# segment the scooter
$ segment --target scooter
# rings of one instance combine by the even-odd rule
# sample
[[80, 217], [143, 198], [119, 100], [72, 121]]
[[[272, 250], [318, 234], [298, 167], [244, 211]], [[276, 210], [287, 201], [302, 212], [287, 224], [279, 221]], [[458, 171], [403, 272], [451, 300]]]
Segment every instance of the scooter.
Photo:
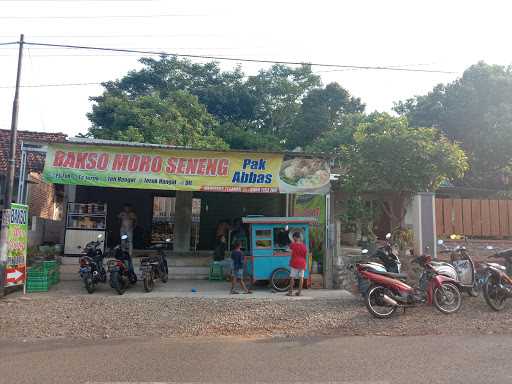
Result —
[[87, 243], [81, 253], [82, 256], [79, 259], [79, 267], [80, 265], [79, 273], [82, 280], [88, 293], [92, 295], [98, 283], [106, 283], [107, 277], [106, 271], [103, 265], [103, 254], [100, 248], [103, 242], [101, 233], [97, 238], [97, 240]]
[[154, 287], [154, 280], [159, 279], [165, 284], [168, 280], [168, 267], [166, 257], [164, 250], [166, 246], [170, 243], [171, 239], [166, 239], [166, 244], [159, 244], [153, 247], [158, 251], [158, 256], [146, 256], [141, 258], [140, 265], [140, 269], [142, 273], [142, 277], [144, 286], [144, 290], [147, 292], [151, 292]]
[[127, 288], [137, 282], [137, 277], [132, 267], [130, 269], [131, 261], [131, 257], [124, 247], [121, 245], [125, 244], [128, 236], [124, 235], [121, 238], [121, 244], [118, 245], [113, 249], [114, 253], [114, 260], [109, 260], [107, 265], [110, 278], [109, 278], [111, 287], [120, 295], [124, 294]]
[[[484, 273], [487, 275], [485, 283], [483, 286], [483, 294], [486, 302], [494, 311], [501, 311], [505, 306], [505, 300], [512, 297], [512, 249], [507, 249], [490, 256], [490, 258], [503, 258], [507, 266], [496, 263], [485, 263], [481, 264], [484, 269]], [[493, 249], [492, 247], [488, 247], [488, 249]]]
[[439, 273], [455, 279], [458, 281], [462, 291], [467, 293], [474, 298], [478, 296], [481, 288], [474, 262], [464, 246], [456, 246], [451, 248], [445, 245], [443, 240], [438, 240], [438, 245], [444, 248], [439, 252], [450, 254], [450, 263], [442, 262], [432, 262], [432, 264]]
[[[391, 237], [391, 232], [386, 235], [386, 243], [381, 247], [377, 249], [371, 257], [379, 259], [379, 262], [368, 261], [360, 264], [372, 269], [376, 271], [385, 272], [400, 273], [401, 269], [401, 263], [399, 258], [396, 254], [390, 241]], [[356, 271], [356, 278], [359, 291], [364, 297], [370, 286], [370, 282], [362, 276]], [[361, 255], [368, 255], [369, 252], [366, 248], [361, 251]]]
[[442, 313], [449, 314], [457, 312], [460, 308], [462, 303], [462, 299], [459, 288], [459, 284], [456, 280], [440, 274], [435, 270], [431, 263], [431, 257], [423, 255], [414, 259], [413, 262], [417, 263], [424, 268], [426, 285], [423, 289], [414, 288], [403, 281], [407, 276], [395, 273], [377, 271], [361, 263], [356, 266], [358, 273], [371, 282], [371, 285], [365, 297], [365, 303], [368, 310], [375, 318], [390, 318], [398, 308], [414, 307], [420, 304], [433, 304]]

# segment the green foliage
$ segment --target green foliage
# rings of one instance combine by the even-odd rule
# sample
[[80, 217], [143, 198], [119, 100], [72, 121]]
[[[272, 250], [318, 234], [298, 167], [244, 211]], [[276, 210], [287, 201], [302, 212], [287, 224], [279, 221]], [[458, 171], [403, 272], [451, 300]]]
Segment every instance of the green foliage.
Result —
[[[283, 150], [306, 146], [324, 132], [334, 129], [342, 115], [365, 109], [359, 99], [352, 98], [342, 87], [334, 83], [322, 88], [319, 76], [314, 74], [308, 64], [294, 68], [282, 65], [276, 65], [260, 71], [255, 76], [245, 76], [239, 67], [232, 71], [221, 71], [217, 63], [197, 64], [185, 59], [173, 57], [163, 57], [159, 59], [146, 58], [140, 59], [144, 67], [140, 70], [130, 72], [121, 79], [104, 83], [105, 89], [103, 95], [91, 98], [95, 103], [93, 110], [88, 116], [93, 124], [89, 131], [90, 136], [98, 138], [115, 138], [120, 140], [158, 142], [163, 135], [166, 140], [182, 129], [170, 127], [183, 120], [170, 108], [179, 93], [196, 96], [198, 104], [204, 106], [208, 114], [214, 121], [204, 124], [204, 118], [197, 124], [191, 124], [196, 115], [187, 108], [178, 108], [180, 115], [192, 125], [213, 126], [213, 130], [207, 129], [210, 135], [221, 137], [226, 144], [235, 149]], [[155, 120], [154, 115], [171, 134], [163, 133]], [[192, 135], [192, 140], [196, 140], [197, 136]]]
[[164, 98], [157, 94], [136, 97], [131, 99], [121, 94], [116, 96], [108, 95], [103, 96], [101, 102], [93, 106], [93, 112], [88, 115], [93, 124], [88, 133], [95, 138], [164, 144], [200, 148], [213, 148], [222, 149], [227, 148], [227, 144], [221, 139], [215, 135], [218, 123], [198, 101], [196, 97], [185, 91], [176, 91], [169, 94]]
[[437, 127], [451, 139], [459, 141], [469, 157], [471, 168], [463, 180], [464, 184], [486, 188], [493, 187], [503, 187], [506, 176], [511, 175], [512, 148], [512, 68], [495, 65], [489, 65], [481, 62], [467, 69], [461, 78], [449, 84], [436, 86], [430, 93], [397, 104], [395, 110], [399, 113], [408, 117], [412, 126]]
[[378, 192], [383, 199], [393, 198], [397, 201], [396, 207], [391, 207], [390, 215], [399, 226], [405, 213], [404, 208], [407, 200], [419, 192], [433, 191], [445, 180], [452, 180], [462, 177], [468, 166], [466, 157], [462, 149], [456, 144], [451, 142], [437, 130], [433, 128], [410, 128], [405, 117], [396, 118], [384, 113], [375, 113], [368, 116], [357, 127], [354, 132], [352, 144], [343, 145], [340, 152], [340, 161], [345, 165], [347, 172], [343, 177], [342, 184], [356, 195], [362, 192]]

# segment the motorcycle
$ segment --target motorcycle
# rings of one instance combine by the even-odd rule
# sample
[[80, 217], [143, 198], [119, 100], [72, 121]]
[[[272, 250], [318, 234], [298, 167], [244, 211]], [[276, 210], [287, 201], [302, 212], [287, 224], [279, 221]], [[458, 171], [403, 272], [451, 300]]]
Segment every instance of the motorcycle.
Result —
[[107, 275], [103, 263], [103, 254], [100, 248], [103, 243], [102, 236], [103, 235], [99, 234], [96, 241], [92, 241], [86, 244], [86, 245], [82, 251], [79, 260], [79, 267], [80, 265], [79, 273], [82, 280], [88, 293], [92, 294], [95, 290], [97, 283], [106, 283]]
[[467, 292], [471, 297], [478, 297], [481, 287], [480, 280], [478, 276], [474, 262], [464, 246], [447, 247], [442, 239], [438, 240], [438, 245], [444, 248], [439, 252], [450, 254], [450, 262], [432, 262], [432, 264], [439, 273], [457, 280], [463, 292]]
[[142, 273], [142, 277], [144, 286], [144, 290], [147, 292], [151, 292], [154, 287], [154, 280], [159, 279], [165, 284], [168, 280], [168, 269], [166, 257], [164, 250], [166, 246], [170, 243], [170, 239], [166, 239], [166, 244], [159, 244], [153, 247], [157, 250], [158, 254], [157, 256], [146, 256], [141, 258], [140, 265], [140, 269]]
[[[512, 249], [507, 249], [490, 256], [490, 258], [503, 258], [509, 268], [500, 264], [490, 262], [481, 264], [484, 269], [486, 276], [486, 280], [483, 289], [484, 298], [487, 304], [495, 311], [501, 311], [505, 306], [505, 302], [507, 298], [512, 298]], [[488, 247], [488, 249], [493, 249], [492, 247]]]
[[114, 254], [114, 260], [109, 260], [107, 265], [110, 278], [109, 278], [111, 287], [120, 295], [124, 294], [127, 288], [137, 282], [137, 277], [131, 266], [131, 257], [122, 244], [126, 242], [127, 236], [123, 235], [121, 238], [121, 244], [117, 245], [113, 250]]
[[440, 274], [435, 269], [432, 265], [430, 256], [422, 255], [414, 259], [413, 262], [419, 264], [424, 270], [426, 286], [419, 289], [412, 287], [404, 282], [406, 275], [389, 272], [384, 272], [376, 270], [363, 264], [357, 264], [356, 268], [359, 274], [370, 281], [371, 285], [365, 297], [365, 303], [368, 310], [375, 318], [389, 318], [399, 308], [413, 307], [422, 304], [433, 304], [441, 312], [447, 314], [455, 313], [460, 309], [462, 302], [462, 297], [460, 293], [459, 284], [456, 280]]
[[[391, 237], [389, 232], [386, 236], [386, 243], [381, 247], [379, 247], [371, 257], [379, 259], [380, 262], [369, 261], [361, 264], [377, 271], [383, 272], [400, 273], [401, 271], [401, 263], [390, 241]], [[357, 285], [360, 292], [364, 297], [371, 283], [369, 281], [356, 272]], [[361, 251], [361, 255], [367, 255], [369, 251], [366, 248]]]

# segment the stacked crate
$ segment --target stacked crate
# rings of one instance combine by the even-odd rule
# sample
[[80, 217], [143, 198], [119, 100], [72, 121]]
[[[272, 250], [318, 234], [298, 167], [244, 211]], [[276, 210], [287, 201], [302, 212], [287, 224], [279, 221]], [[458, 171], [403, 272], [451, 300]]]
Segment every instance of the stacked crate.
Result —
[[60, 273], [59, 266], [56, 261], [45, 261], [41, 264], [36, 267], [32, 267], [28, 269], [27, 278], [27, 292], [47, 292], [52, 285], [57, 284], [60, 280]]

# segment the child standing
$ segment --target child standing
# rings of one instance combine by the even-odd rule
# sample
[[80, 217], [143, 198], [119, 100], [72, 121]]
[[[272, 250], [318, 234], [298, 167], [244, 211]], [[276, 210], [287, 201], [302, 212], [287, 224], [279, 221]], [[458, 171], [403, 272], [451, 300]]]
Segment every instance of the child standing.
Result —
[[233, 269], [231, 289], [231, 294], [238, 294], [238, 291], [235, 290], [235, 285], [238, 280], [241, 288], [243, 289], [244, 293], [248, 294], [252, 293], [245, 285], [243, 278], [243, 254], [241, 250], [241, 242], [237, 240], [234, 244], [234, 248], [232, 252], [231, 251], [231, 256], [233, 264]]
[[294, 232], [292, 238], [293, 236], [293, 242], [289, 246], [292, 252], [290, 262], [291, 271], [290, 274], [290, 286], [288, 294], [287, 292], [288, 297], [293, 295], [293, 290], [295, 279], [299, 279], [299, 286], [297, 291], [296, 296], [300, 296], [302, 291], [304, 274], [306, 267], [306, 260], [307, 250], [306, 246], [302, 242], [301, 234], [298, 232]]

